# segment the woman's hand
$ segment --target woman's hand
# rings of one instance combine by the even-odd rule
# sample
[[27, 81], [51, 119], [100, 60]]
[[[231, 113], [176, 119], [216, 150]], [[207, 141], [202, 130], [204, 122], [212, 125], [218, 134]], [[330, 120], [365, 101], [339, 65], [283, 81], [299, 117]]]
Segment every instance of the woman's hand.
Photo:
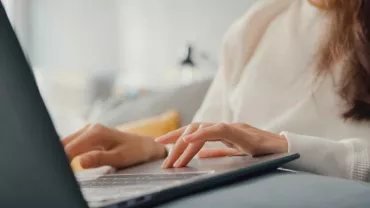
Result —
[[[186, 166], [195, 155], [200, 151], [200, 157], [211, 157], [238, 154], [246, 154], [256, 156], [277, 153], [284, 153], [288, 151], [287, 140], [282, 136], [270, 133], [253, 127], [246, 124], [225, 124], [221, 123], [217, 124], [213, 123], [196, 123], [172, 132], [156, 139], [156, 142], [163, 144], [168, 144], [175, 143], [175, 144], [169, 155], [163, 164], [162, 168], [181, 167]], [[231, 149], [208, 150], [201, 150], [206, 141], [220, 141], [222, 142]]]
[[62, 140], [63, 145], [70, 160], [71, 160], [76, 156], [81, 156], [80, 162], [82, 167], [86, 169], [104, 166], [112, 166], [116, 168], [121, 168], [145, 162], [156, 159], [163, 158], [166, 156], [166, 151], [163, 145], [156, 143], [153, 138], [123, 132], [103, 126], [99, 124], [88, 125], [79, 131], [69, 136]]

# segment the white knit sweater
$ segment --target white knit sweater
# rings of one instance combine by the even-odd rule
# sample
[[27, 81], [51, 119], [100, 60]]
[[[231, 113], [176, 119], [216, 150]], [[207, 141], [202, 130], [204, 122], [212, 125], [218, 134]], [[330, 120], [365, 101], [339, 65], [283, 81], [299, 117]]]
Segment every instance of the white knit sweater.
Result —
[[[301, 153], [301, 158], [289, 164], [289, 168], [325, 175], [357, 180], [370, 181], [370, 123], [358, 123], [350, 121], [344, 121], [341, 116], [346, 108], [345, 104], [336, 92], [337, 81], [341, 70], [339, 63], [333, 77], [324, 77], [320, 80], [315, 79], [314, 56], [318, 48], [320, 32], [326, 17], [306, 0], [259, 0], [248, 13], [235, 23], [231, 27], [225, 38], [223, 50], [222, 65], [208, 93], [202, 106], [195, 116], [194, 121], [205, 122], [242, 122], [275, 133], [280, 133], [286, 136], [289, 144], [289, 151]], [[211, 142], [210, 147], [217, 145]]]

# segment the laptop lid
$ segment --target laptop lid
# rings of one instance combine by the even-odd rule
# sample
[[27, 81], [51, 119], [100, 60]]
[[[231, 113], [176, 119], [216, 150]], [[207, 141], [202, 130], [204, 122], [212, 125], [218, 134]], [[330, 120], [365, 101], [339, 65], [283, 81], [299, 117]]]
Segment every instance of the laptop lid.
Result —
[[34, 77], [6, 14], [2, 4], [0, 1], [0, 169], [0, 194], [1, 198], [0, 203], [0, 207], [61, 207], [78, 208], [87, 207], [74, 176], [69, 166], [69, 163], [61, 145], [59, 139], [37, 87]]

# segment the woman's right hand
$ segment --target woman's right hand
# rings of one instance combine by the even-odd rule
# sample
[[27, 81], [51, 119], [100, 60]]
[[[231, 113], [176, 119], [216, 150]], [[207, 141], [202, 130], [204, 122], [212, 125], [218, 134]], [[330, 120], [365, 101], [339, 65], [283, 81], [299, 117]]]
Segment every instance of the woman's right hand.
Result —
[[95, 168], [103, 166], [111, 166], [117, 168], [122, 168], [157, 159], [164, 158], [166, 155], [166, 151], [164, 146], [155, 142], [153, 138], [124, 132], [98, 124], [84, 126], [86, 127], [73, 134], [63, 139], [62, 143], [70, 160], [77, 156], [80, 156], [80, 163], [83, 169]]

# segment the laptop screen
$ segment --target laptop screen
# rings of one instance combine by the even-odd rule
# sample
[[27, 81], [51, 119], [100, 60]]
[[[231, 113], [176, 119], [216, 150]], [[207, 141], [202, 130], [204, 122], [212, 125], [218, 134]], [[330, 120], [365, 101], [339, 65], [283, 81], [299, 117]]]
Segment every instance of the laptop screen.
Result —
[[39, 92], [33, 75], [10, 23], [1, 2], [0, 3], [0, 165], [1, 169], [0, 173], [1, 179], [0, 192], [1, 198], [0, 203], [0, 207], [87, 207], [81, 195], [77, 184], [69, 167], [69, 164]]

